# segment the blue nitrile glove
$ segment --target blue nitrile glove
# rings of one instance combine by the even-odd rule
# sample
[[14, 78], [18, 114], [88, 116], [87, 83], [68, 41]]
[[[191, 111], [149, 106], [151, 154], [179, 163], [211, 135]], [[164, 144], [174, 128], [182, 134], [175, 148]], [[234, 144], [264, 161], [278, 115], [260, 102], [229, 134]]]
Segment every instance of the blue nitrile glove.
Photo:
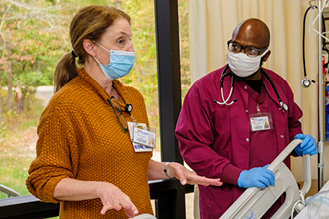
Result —
[[300, 156], [303, 156], [303, 154], [307, 154], [314, 155], [318, 153], [318, 150], [315, 139], [310, 135], [297, 134], [294, 138], [295, 139], [301, 139], [303, 140], [300, 145], [298, 145], [295, 149], [296, 153]]
[[263, 189], [271, 185], [274, 186], [275, 178], [275, 177], [272, 171], [266, 168], [270, 165], [265, 165], [267, 166], [253, 168], [249, 170], [245, 170], [241, 172], [239, 177], [238, 180], [238, 186], [241, 187], [245, 188], [254, 187], [258, 187]]

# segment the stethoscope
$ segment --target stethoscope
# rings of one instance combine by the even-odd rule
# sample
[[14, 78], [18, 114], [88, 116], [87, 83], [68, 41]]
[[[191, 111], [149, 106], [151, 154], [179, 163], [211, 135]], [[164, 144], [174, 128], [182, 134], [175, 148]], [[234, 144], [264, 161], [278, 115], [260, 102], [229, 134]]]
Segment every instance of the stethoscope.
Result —
[[[225, 72], [228, 70], [229, 66], [227, 64], [226, 66], [222, 72], [220, 80], [220, 85], [222, 101], [224, 102], [220, 102], [216, 100], [213, 100], [214, 102], [220, 105], [227, 105], [227, 106], [231, 105], [238, 100], [236, 98], [232, 101], [229, 103], [228, 102], [231, 97], [233, 90], [234, 85], [235, 75], [230, 72]], [[275, 92], [281, 106], [284, 111], [288, 111], [288, 107], [287, 104], [283, 103], [283, 102], [278, 92], [276, 87], [271, 79], [265, 71], [261, 68], [262, 73], [264, 74], [266, 78], [270, 81], [271, 85]], [[231, 75], [231, 86], [229, 94], [226, 100], [224, 97], [223, 90], [223, 81], [226, 76], [229, 76], [227, 75]]]
[[[226, 72], [229, 67], [227, 64], [226, 66], [222, 72], [220, 80], [220, 85], [222, 101], [224, 102], [220, 102], [216, 100], [213, 101], [216, 103], [222, 105], [228, 105], [228, 106], [233, 104], [233, 103], [237, 101], [237, 98], [236, 98], [232, 101], [229, 104], [228, 102], [232, 94], [233, 90], [234, 83], [234, 79], [235, 75], [230, 72]], [[227, 99], [224, 98], [223, 85], [223, 81], [226, 76], [229, 76], [227, 75], [231, 75], [231, 88]]]

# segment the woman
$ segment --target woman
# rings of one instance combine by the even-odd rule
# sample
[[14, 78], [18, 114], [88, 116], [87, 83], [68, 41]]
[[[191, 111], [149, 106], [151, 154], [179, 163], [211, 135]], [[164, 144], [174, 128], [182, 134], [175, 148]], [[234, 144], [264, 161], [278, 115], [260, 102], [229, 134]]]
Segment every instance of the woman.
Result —
[[[183, 183], [221, 186], [220, 180], [201, 177], [188, 170], [178, 163], [165, 163], [153, 161], [151, 149], [141, 152], [135, 152], [129, 133], [127, 121], [149, 126], [143, 96], [134, 88], [121, 84], [117, 79], [128, 74], [134, 63], [134, 50], [130, 39], [132, 35], [130, 25], [130, 17], [121, 11], [105, 6], [88, 6], [80, 10], [72, 20], [70, 31], [71, 40], [73, 51], [63, 56], [57, 66], [55, 74], [55, 94], [42, 114], [38, 128], [37, 156], [31, 165], [27, 182], [27, 187], [32, 194], [46, 202], [60, 202], [60, 218], [127, 218], [146, 213], [153, 214], [150, 202], [148, 180], [163, 179], [170, 177], [175, 177]], [[79, 65], [80, 69], [76, 65], [76, 56]]]

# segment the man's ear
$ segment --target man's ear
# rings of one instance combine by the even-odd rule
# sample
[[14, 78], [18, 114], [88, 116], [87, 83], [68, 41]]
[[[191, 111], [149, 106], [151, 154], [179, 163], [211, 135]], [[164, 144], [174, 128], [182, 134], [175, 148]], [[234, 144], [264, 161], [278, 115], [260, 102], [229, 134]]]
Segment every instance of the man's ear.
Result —
[[84, 49], [89, 55], [94, 56], [96, 55], [95, 46], [95, 45], [90, 39], [86, 39], [83, 41], [83, 45]]
[[263, 58], [263, 62], [266, 62], [269, 57], [271, 53], [271, 50], [268, 50], [268, 51], [264, 57]]

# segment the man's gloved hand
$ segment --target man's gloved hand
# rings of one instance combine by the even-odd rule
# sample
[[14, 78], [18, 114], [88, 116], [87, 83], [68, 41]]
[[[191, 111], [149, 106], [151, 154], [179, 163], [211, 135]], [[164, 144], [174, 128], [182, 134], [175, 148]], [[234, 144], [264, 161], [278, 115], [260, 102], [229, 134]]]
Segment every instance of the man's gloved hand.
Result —
[[301, 139], [303, 140], [300, 145], [298, 145], [295, 149], [296, 153], [300, 156], [303, 156], [303, 154], [307, 154], [314, 155], [318, 153], [318, 150], [315, 139], [310, 135], [297, 134], [294, 138], [295, 139]]
[[272, 171], [266, 168], [270, 165], [265, 165], [267, 166], [253, 168], [249, 170], [245, 170], [241, 172], [239, 177], [238, 180], [238, 186], [241, 187], [245, 188], [254, 187], [258, 187], [263, 189], [271, 185], [274, 186], [275, 177]]

